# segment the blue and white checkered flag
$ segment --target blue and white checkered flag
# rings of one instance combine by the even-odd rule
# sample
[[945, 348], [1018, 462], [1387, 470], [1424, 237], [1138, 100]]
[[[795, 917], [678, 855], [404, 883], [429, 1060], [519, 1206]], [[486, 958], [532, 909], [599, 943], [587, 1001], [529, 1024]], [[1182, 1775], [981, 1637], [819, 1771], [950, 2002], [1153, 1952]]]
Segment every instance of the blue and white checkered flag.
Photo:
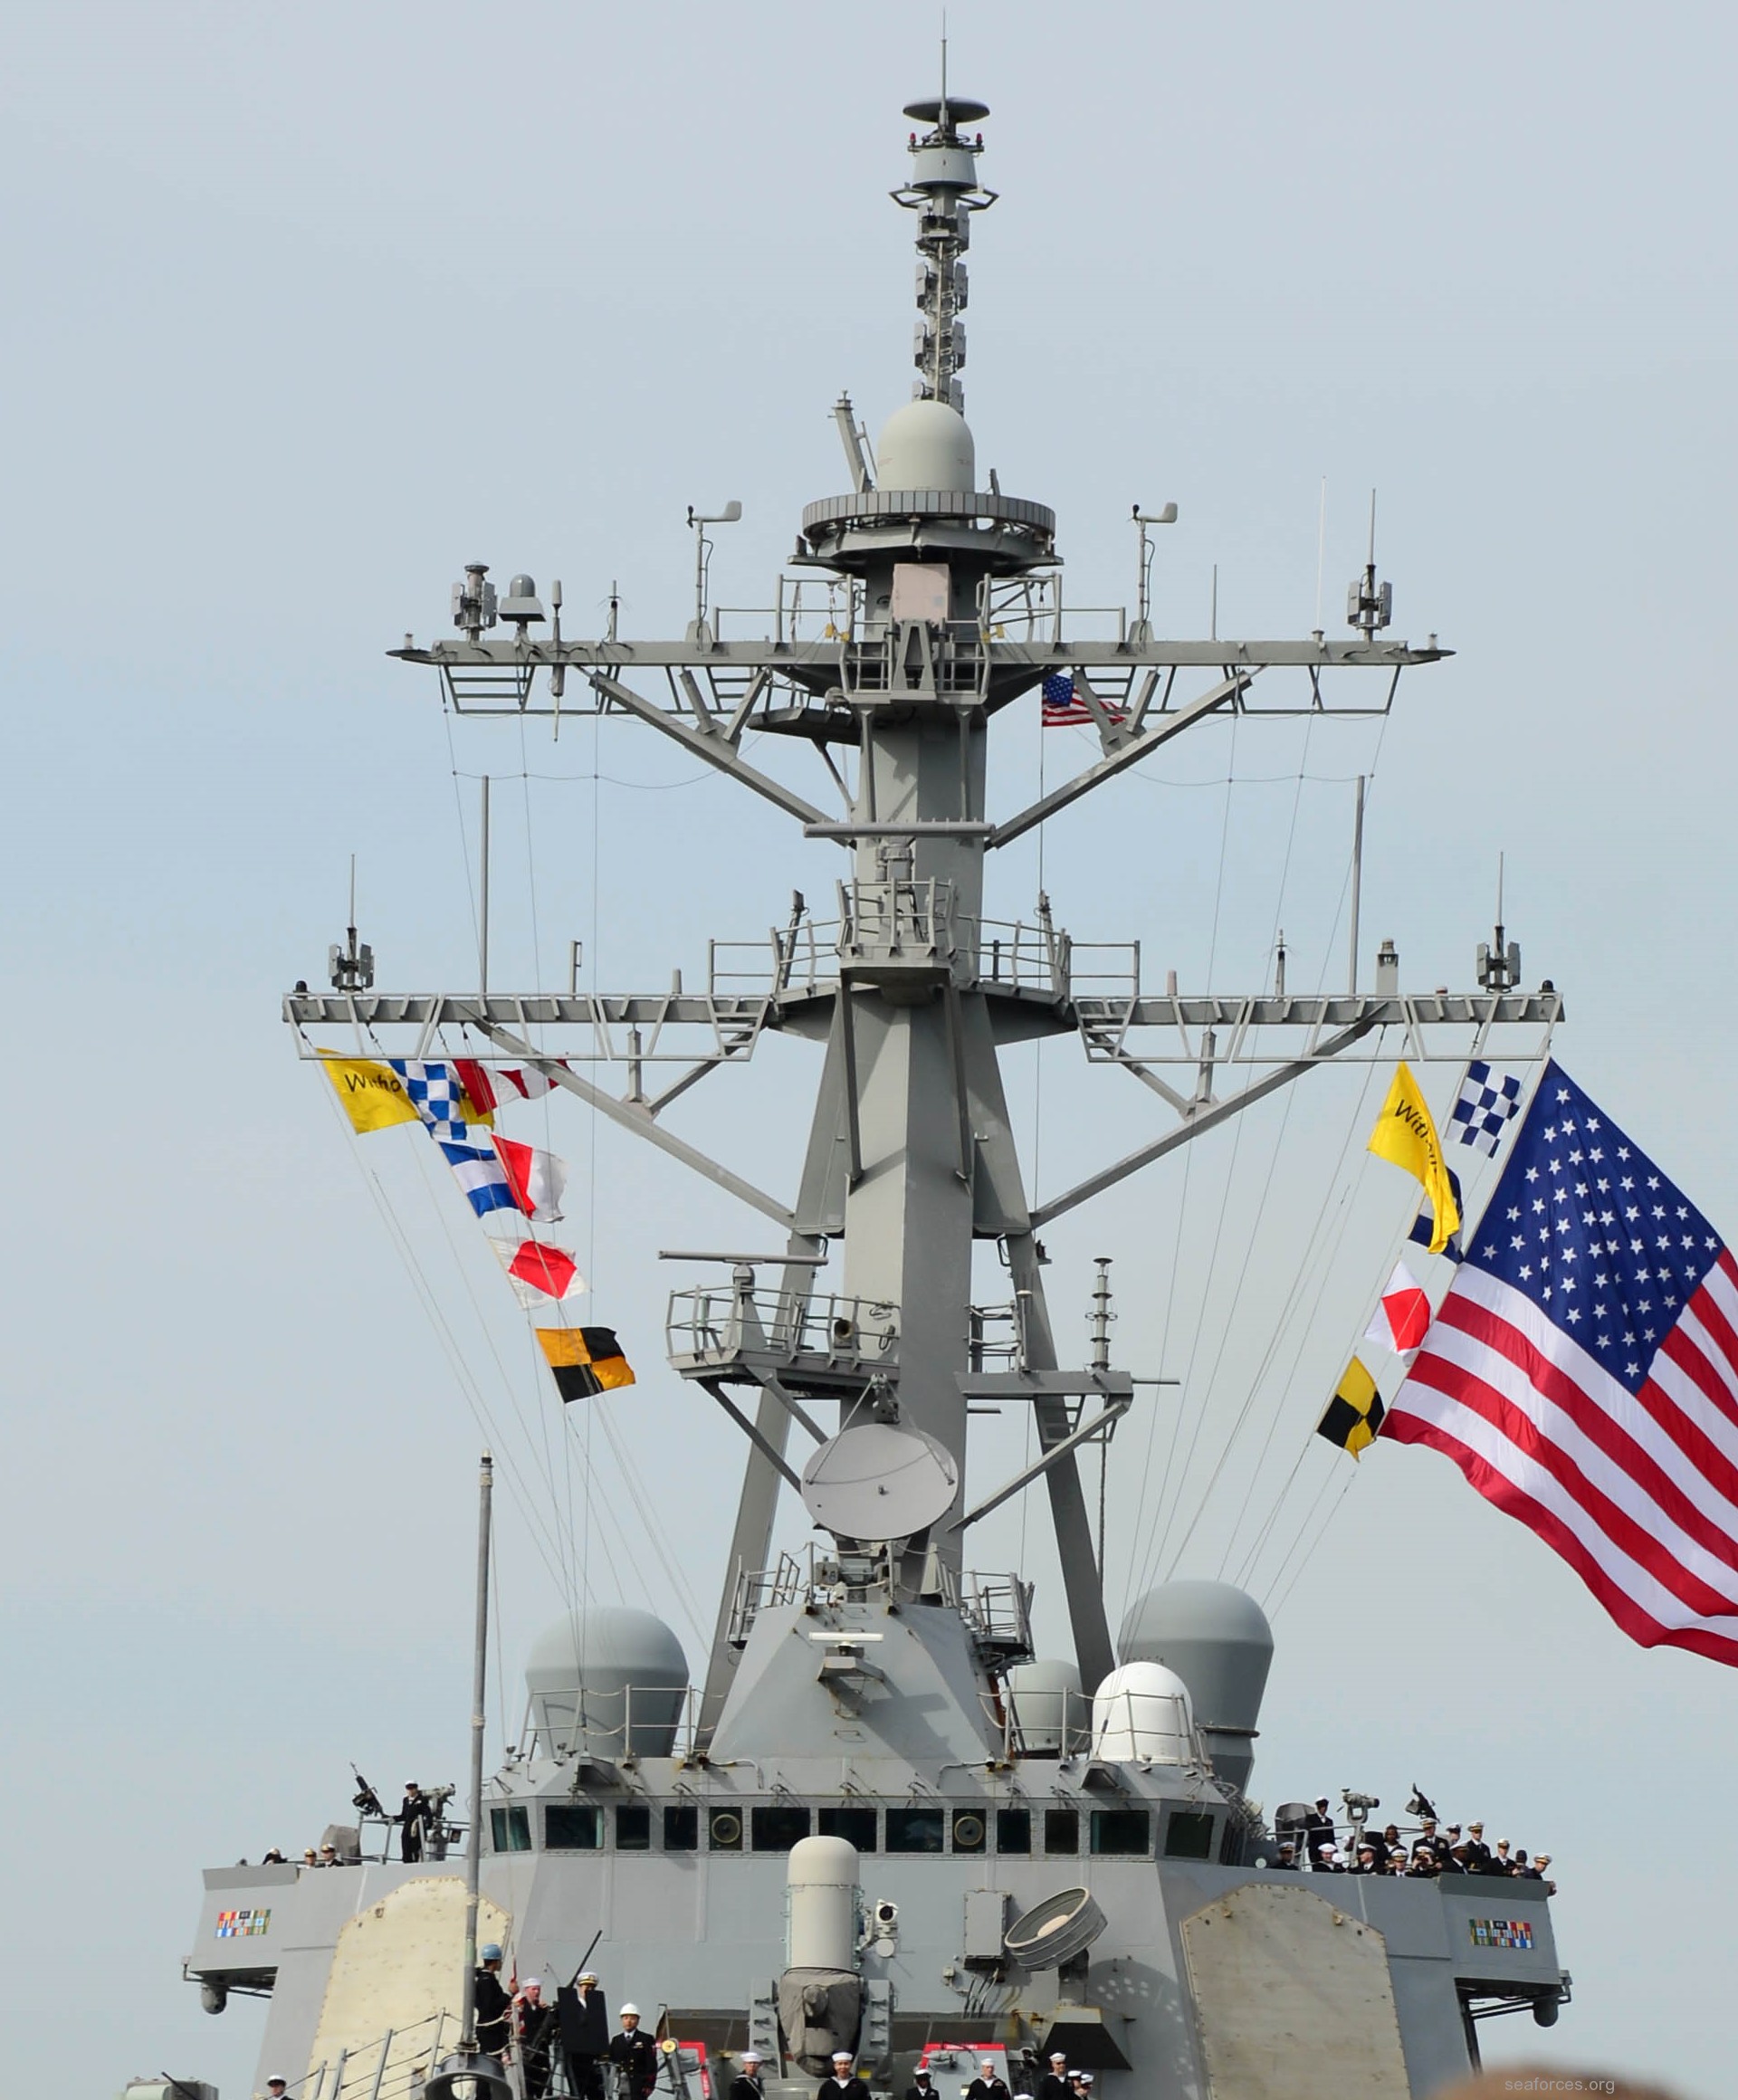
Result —
[[461, 1080], [450, 1064], [390, 1058], [387, 1063], [405, 1083], [406, 1095], [435, 1140], [463, 1143], [469, 1133], [463, 1116], [464, 1096]]
[[1471, 1061], [1449, 1118], [1462, 1142], [1476, 1146], [1494, 1158], [1507, 1123], [1519, 1111], [1521, 1081], [1513, 1074], [1494, 1075], [1491, 1067], [1481, 1060]]

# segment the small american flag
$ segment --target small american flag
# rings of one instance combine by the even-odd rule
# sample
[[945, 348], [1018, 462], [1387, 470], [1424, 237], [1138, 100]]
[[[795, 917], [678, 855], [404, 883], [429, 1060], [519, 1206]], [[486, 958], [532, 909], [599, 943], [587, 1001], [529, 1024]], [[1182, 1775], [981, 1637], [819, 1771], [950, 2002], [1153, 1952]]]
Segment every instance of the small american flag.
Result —
[[1485, 1497], [1533, 1531], [1572, 1567], [1618, 1624], [1641, 1646], [1669, 1644], [1738, 1666], [1738, 1264], [1708, 1220], [1552, 1061], [1518, 1130], [1495, 1191], [1409, 1377], [1386, 1415], [1381, 1441], [1425, 1444], [1449, 1456]]
[[1048, 727], [1091, 723], [1093, 718], [1084, 700], [1077, 695], [1073, 674], [1056, 673], [1045, 678], [1041, 690], [1042, 727]]

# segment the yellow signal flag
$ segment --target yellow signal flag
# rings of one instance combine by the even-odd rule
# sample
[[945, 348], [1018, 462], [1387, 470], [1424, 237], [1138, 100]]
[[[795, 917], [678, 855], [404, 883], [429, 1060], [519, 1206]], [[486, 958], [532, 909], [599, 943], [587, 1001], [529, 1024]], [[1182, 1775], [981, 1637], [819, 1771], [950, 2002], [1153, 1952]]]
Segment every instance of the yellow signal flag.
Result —
[[1387, 1411], [1372, 1377], [1357, 1356], [1352, 1356], [1317, 1427], [1317, 1434], [1356, 1458], [1374, 1441]]
[[534, 1330], [563, 1402], [597, 1397], [604, 1391], [633, 1385], [636, 1380], [613, 1330], [597, 1325]]
[[369, 1060], [340, 1058], [320, 1052], [320, 1064], [352, 1125], [359, 1135], [405, 1122], [420, 1121], [418, 1111], [410, 1100], [403, 1079], [386, 1064]]
[[1461, 1220], [1440, 1141], [1429, 1108], [1407, 1063], [1399, 1063], [1387, 1097], [1369, 1139], [1368, 1150], [1414, 1175], [1432, 1201], [1433, 1228], [1428, 1251], [1439, 1254], [1459, 1227]]

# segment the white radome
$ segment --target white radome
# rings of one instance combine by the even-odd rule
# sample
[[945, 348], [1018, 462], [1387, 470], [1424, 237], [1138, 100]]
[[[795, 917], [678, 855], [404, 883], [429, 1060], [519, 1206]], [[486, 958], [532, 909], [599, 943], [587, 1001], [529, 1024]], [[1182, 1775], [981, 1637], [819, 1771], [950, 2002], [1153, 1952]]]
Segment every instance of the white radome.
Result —
[[880, 490], [930, 491], [969, 493], [975, 490], [975, 442], [964, 417], [950, 406], [932, 399], [914, 399], [893, 413], [882, 428], [876, 453], [876, 480]]
[[1110, 1761], [1132, 1761], [1144, 1759], [1159, 1763], [1181, 1765], [1195, 1758], [1193, 1704], [1182, 1678], [1160, 1663], [1139, 1661], [1122, 1666], [1102, 1681], [1093, 1698], [1093, 1755]]

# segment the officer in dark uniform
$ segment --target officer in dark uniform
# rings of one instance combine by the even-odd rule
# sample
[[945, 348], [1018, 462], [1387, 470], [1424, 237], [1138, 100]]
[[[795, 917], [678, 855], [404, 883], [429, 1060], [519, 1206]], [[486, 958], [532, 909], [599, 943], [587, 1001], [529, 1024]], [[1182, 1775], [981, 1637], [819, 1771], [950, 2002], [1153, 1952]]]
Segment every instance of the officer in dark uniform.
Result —
[[938, 2100], [931, 2076], [927, 2068], [921, 2068], [914, 2074], [914, 2083], [904, 2092], [903, 2100]]
[[562, 2046], [567, 2055], [572, 2088], [584, 2100], [601, 2100], [603, 2083], [599, 2066], [612, 2056], [606, 2006], [596, 1974], [587, 1970], [577, 1978], [574, 1984], [558, 1990], [557, 2008]]
[[764, 2100], [764, 2086], [761, 2069], [762, 2058], [758, 2051], [751, 2048], [742, 2051], [738, 2060], [739, 2069], [730, 2090], [729, 2100]]
[[853, 2075], [854, 2059], [849, 2051], [837, 2051], [833, 2054], [831, 2076], [821, 2082], [816, 2100], [864, 2100], [864, 2087]]
[[606, 2056], [616, 2074], [615, 2100], [647, 2100], [656, 2081], [658, 2065], [656, 2046], [653, 2037], [641, 2028], [639, 2008], [630, 2003], [619, 2008], [622, 2030], [610, 2038]]
[[1006, 2082], [997, 2075], [993, 2059], [980, 2059], [979, 2074], [967, 2089], [966, 2100], [1012, 2100], [1010, 2090]]
[[1050, 2055], [1048, 2072], [1038, 2086], [1035, 2100], [1074, 2100], [1068, 2078], [1066, 2057], [1061, 2052], [1055, 2052]]
[[480, 1965], [475, 1977], [475, 2012], [477, 2038], [481, 2049], [501, 2060], [508, 2047], [511, 2036], [510, 2017], [511, 2000], [501, 1980], [503, 1953], [499, 1943], [490, 1942], [480, 1948]]
[[406, 1781], [399, 1815], [395, 1819], [401, 1825], [401, 1860], [405, 1863], [417, 1863], [423, 1859], [425, 1833], [429, 1818], [429, 1803], [419, 1784]]
[[1304, 1820], [1305, 1851], [1312, 1863], [1324, 1847], [1333, 1842], [1335, 1834], [1334, 1821], [1329, 1810], [1329, 1798], [1324, 1796], [1317, 1798], [1313, 1806], [1306, 1814]]

